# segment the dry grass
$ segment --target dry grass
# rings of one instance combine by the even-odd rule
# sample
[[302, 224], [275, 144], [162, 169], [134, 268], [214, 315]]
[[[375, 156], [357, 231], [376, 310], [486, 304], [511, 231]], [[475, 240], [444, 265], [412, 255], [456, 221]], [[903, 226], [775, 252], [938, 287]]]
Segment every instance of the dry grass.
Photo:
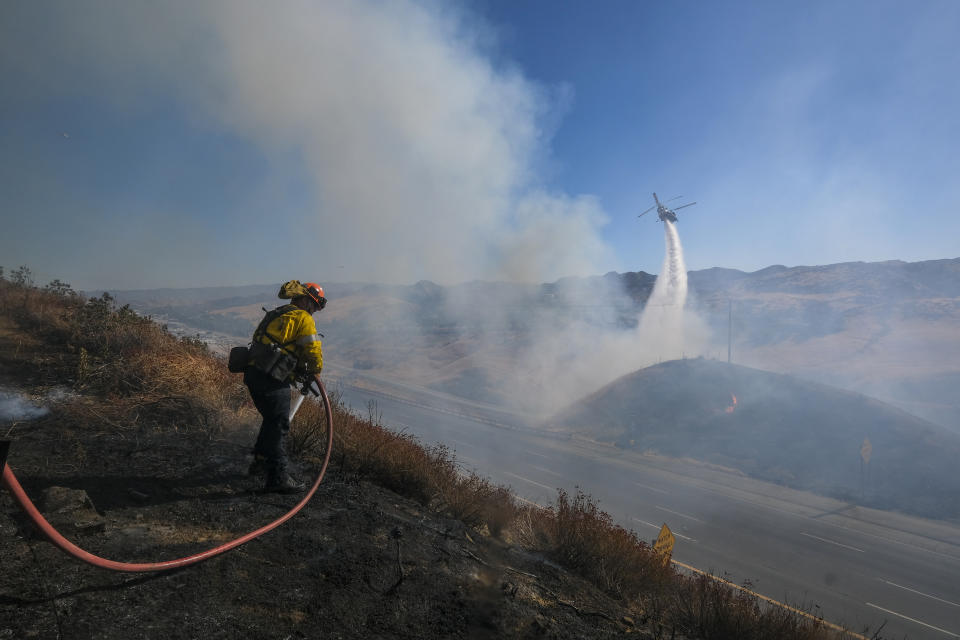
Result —
[[51, 386], [62, 386], [110, 400], [100, 404], [99, 411], [107, 421], [135, 420], [175, 425], [180, 428], [199, 430], [211, 437], [220, 432], [226, 422], [249, 408], [248, 396], [239, 378], [227, 372], [221, 361], [211, 355], [200, 340], [178, 338], [149, 318], [139, 316], [127, 306], [117, 307], [108, 293], [99, 298], [84, 299], [61, 282], [58, 287], [41, 289], [22, 283], [0, 280], [0, 312], [10, 318], [31, 338], [39, 340], [45, 353], [36, 368], [42, 375], [41, 383]]
[[[497, 536], [515, 518], [519, 510], [508, 490], [495, 484], [473, 472], [465, 471], [458, 465], [454, 454], [445, 446], [424, 447], [413, 435], [394, 432], [383, 425], [372, 407], [365, 418], [348, 410], [340, 400], [340, 394], [335, 391], [330, 394], [335, 426], [332, 463], [344, 476], [369, 479], [400, 494], [417, 500], [477, 528], [485, 527]], [[313, 457], [321, 457], [326, 443], [326, 420], [321, 403], [305, 402], [291, 428], [290, 447], [292, 452]]]
[[561, 564], [574, 570], [595, 583], [608, 593], [622, 599], [633, 599], [638, 594], [659, 588], [673, 573], [644, 541], [635, 534], [614, 523], [610, 515], [600, 510], [596, 502], [581, 491], [572, 496], [559, 489], [557, 500], [548, 509], [535, 511], [535, 527], [542, 533], [544, 550]]
[[[804, 640], [838, 637], [816, 621], [781, 608], [764, 605], [756, 597], [703, 576], [688, 577], [677, 573], [632, 532], [620, 527], [586, 494], [560, 492], [554, 504], [545, 509], [519, 506], [508, 489], [460, 466], [453, 452], [445, 446], [424, 446], [413, 436], [388, 430], [372, 405], [365, 417], [348, 410], [334, 391], [331, 399], [335, 426], [332, 464], [343, 476], [371, 480], [475, 527], [549, 557], [635, 609], [657, 638], [778, 638]], [[0, 271], [0, 312], [52, 349], [45, 372], [50, 384], [66, 384], [98, 399], [96, 403], [77, 403], [72, 417], [81, 423], [88, 412], [91, 421], [152, 420], [176, 428], [198, 429], [211, 436], [250, 408], [243, 383], [198, 341], [177, 338], [148, 318], [142, 318], [127, 307], [116, 308], [110, 296], [85, 300], [61, 283], [41, 290], [24, 281], [4, 280]], [[290, 452], [306, 459], [323, 457], [329, 428], [321, 404], [307, 401], [291, 427]]]
[[787, 640], [817, 640], [827, 638], [853, 638], [859, 635], [838, 631], [829, 627], [813, 615], [800, 615], [787, 609], [764, 602], [748, 591], [739, 590], [705, 575], [675, 575], [663, 588], [644, 595], [644, 604], [654, 624], [656, 636], [661, 638], [672, 637], [676, 634], [691, 638], [735, 638], [745, 640], [766, 640], [772, 638]]

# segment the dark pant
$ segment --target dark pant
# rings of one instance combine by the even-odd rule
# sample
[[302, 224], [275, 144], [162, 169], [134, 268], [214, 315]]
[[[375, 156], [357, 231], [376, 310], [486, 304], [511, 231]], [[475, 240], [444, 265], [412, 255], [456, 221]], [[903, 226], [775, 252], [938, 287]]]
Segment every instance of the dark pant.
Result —
[[265, 458], [268, 475], [272, 478], [277, 478], [286, 470], [287, 460], [284, 444], [284, 438], [289, 430], [290, 394], [290, 387], [287, 383], [278, 381], [266, 374], [252, 367], [248, 367], [244, 375], [244, 382], [248, 388], [253, 402], [263, 419], [254, 449], [254, 454]]

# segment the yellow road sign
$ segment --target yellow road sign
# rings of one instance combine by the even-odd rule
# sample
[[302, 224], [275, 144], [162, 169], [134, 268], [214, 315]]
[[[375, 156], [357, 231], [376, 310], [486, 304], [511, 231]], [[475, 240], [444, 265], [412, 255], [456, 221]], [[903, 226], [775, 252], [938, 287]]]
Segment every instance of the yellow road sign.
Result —
[[672, 554], [672, 550], [675, 542], [675, 538], [668, 526], [664, 523], [656, 540], [653, 547], [654, 552], [662, 557], [665, 564], [669, 563]]

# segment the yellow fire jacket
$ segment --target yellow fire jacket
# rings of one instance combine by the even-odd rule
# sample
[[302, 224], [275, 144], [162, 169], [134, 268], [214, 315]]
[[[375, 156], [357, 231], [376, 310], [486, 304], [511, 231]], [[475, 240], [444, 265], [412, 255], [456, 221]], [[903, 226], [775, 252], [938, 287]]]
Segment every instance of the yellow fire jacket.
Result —
[[265, 335], [254, 334], [254, 340], [266, 344], [273, 342], [283, 345], [283, 349], [298, 358], [298, 370], [304, 368], [309, 373], [319, 373], [323, 365], [321, 340], [317, 332], [315, 323], [311, 314], [291, 304], [276, 308], [272, 313], [280, 314], [269, 322], [264, 331]]

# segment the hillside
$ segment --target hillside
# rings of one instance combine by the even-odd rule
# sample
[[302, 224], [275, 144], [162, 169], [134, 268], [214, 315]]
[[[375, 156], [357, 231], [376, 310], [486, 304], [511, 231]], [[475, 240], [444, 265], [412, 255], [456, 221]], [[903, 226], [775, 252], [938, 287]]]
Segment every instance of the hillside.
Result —
[[[425, 447], [411, 437], [354, 414], [335, 401], [333, 462], [313, 502], [285, 525], [230, 552], [185, 569], [151, 574], [117, 574], [78, 563], [44, 541], [4, 491], [0, 500], [0, 637], [23, 638], [410, 638], [614, 638], [790, 638], [805, 640], [845, 637], [787, 609], [762, 606], [757, 598], [702, 575], [680, 575], [635, 534], [616, 525], [588, 496], [560, 493], [548, 509], [519, 504], [508, 490], [462, 468], [446, 447]], [[239, 383], [199, 341], [178, 338], [106, 297], [85, 299], [62, 287], [41, 289], [0, 279], [0, 383], [17, 406], [43, 405], [43, 410], [8, 415], [4, 438], [13, 442], [7, 463], [44, 514], [64, 535], [92, 553], [123, 562], [152, 562], [194, 554], [258, 528], [285, 513], [298, 498], [259, 493], [258, 482], [245, 474], [256, 418]], [[318, 404], [306, 403], [293, 423], [290, 446], [305, 477], [315, 475], [325, 450], [327, 424]]]
[[[732, 310], [733, 362], [773, 371], [792, 374], [877, 397], [913, 414], [960, 432], [960, 396], [954, 393], [960, 378], [960, 258], [909, 263], [898, 261], [789, 267], [777, 265], [750, 274], [714, 268], [689, 274], [693, 306], [708, 320], [716, 335], [726, 337], [729, 314]], [[725, 347], [712, 355], [726, 359]]]
[[[4, 493], [0, 500], [0, 546], [4, 569], [0, 578], [0, 638], [214, 638], [498, 638], [503, 637], [616, 638], [634, 630], [637, 637], [650, 637], [633, 609], [539, 555], [503, 542], [374, 483], [334, 469], [304, 512], [277, 530], [223, 556], [180, 571], [126, 575], [82, 565], [40, 539]], [[10, 462], [45, 514], [71, 539], [84, 548], [111, 559], [147, 562], [171, 559], [206, 550], [271, 521], [293, 506], [297, 497], [258, 496], [256, 481], [245, 476], [247, 431], [221, 434], [213, 440], [164, 430], [153, 435], [76, 422], [64, 434], [57, 413], [35, 424], [15, 444]], [[78, 459], [76, 449], [86, 450], [87, 460]], [[136, 433], [139, 448], [127, 440]]]
[[[790, 376], [704, 359], [666, 362], [629, 374], [559, 412], [549, 426], [634, 449], [655, 451], [673, 457], [690, 457], [737, 469], [755, 477], [864, 504], [934, 517], [960, 518], [960, 480], [952, 470], [960, 456], [960, 436], [869, 397]], [[861, 448], [866, 438], [873, 445], [861, 496]]]

